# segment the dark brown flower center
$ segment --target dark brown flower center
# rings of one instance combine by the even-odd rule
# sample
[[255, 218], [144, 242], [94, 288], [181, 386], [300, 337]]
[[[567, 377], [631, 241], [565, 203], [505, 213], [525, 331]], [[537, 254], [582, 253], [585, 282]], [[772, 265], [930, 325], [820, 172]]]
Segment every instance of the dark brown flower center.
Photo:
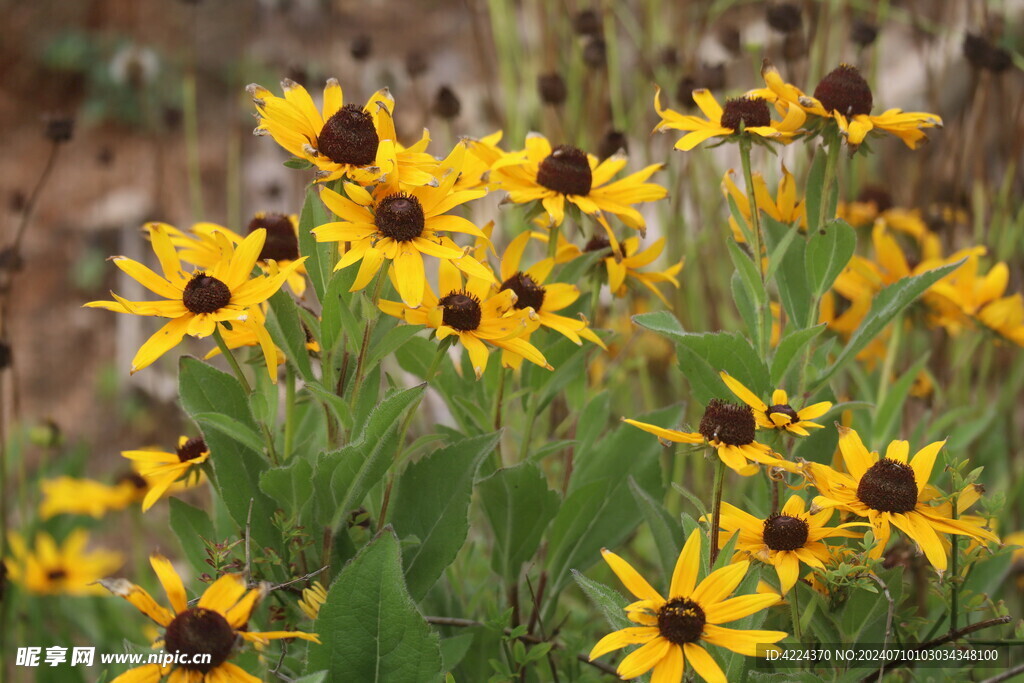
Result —
[[479, 299], [475, 296], [465, 291], [457, 291], [449, 294], [440, 299], [438, 303], [443, 309], [442, 323], [459, 331], [473, 331], [479, 327], [482, 316], [482, 311]]
[[299, 250], [297, 233], [289, 217], [279, 213], [268, 213], [254, 217], [249, 224], [247, 233], [251, 233], [260, 228], [266, 229], [266, 239], [262, 250], [259, 256], [259, 260], [293, 261], [299, 259]]
[[135, 472], [125, 472], [118, 476], [115, 483], [129, 483], [138, 490], [144, 490], [148, 488], [148, 484], [143, 476]]
[[584, 252], [592, 252], [605, 250], [611, 247], [611, 243], [605, 235], [596, 235], [588, 241], [584, 247]]
[[543, 102], [552, 105], [559, 105], [565, 102], [567, 95], [567, 87], [563, 78], [557, 73], [549, 73], [538, 76], [538, 91]]
[[218, 279], [208, 275], [202, 271], [197, 271], [186, 285], [183, 291], [183, 304], [191, 312], [195, 314], [213, 313], [229, 304], [231, 299], [231, 292], [227, 285]]
[[192, 460], [201, 456], [208, 449], [202, 437], [197, 437], [188, 440], [181, 446], [177, 450], [177, 454], [180, 462], [184, 462]]
[[917, 503], [918, 491], [914, 471], [909, 465], [887, 458], [883, 458], [869, 468], [861, 479], [857, 489], [857, 497], [862, 503], [875, 510], [887, 512], [904, 513], [913, 510]]
[[763, 539], [765, 543], [771, 550], [782, 551], [796, 550], [803, 547], [807, 543], [809, 527], [807, 522], [799, 518], [775, 513], [771, 515], [764, 521], [763, 530]]
[[814, 90], [814, 97], [819, 100], [824, 108], [830, 112], [837, 112], [846, 117], [870, 114], [873, 104], [873, 97], [869, 84], [860, 74], [856, 67], [846, 64], [842, 64], [824, 77]]
[[545, 288], [540, 285], [528, 274], [522, 272], [518, 272], [501, 284], [500, 290], [512, 290], [518, 297], [514, 305], [516, 309], [532, 308], [536, 311], [540, 312], [545, 296]]
[[756, 424], [751, 407], [727, 402], [717, 399], [712, 399], [708, 405], [701, 420], [698, 431], [708, 441], [718, 441], [727, 445], [740, 446], [752, 443], [755, 437]]
[[741, 122], [745, 128], [767, 126], [771, 124], [770, 112], [766, 101], [761, 98], [753, 98], [743, 97], [726, 100], [721, 118], [722, 127], [739, 131]]
[[878, 212], [882, 212], [886, 211], [894, 206], [893, 198], [889, 191], [885, 188], [879, 185], [870, 184], [864, 187], [858, 195], [858, 201], [865, 203], [874, 203]]
[[375, 163], [379, 140], [371, 114], [360, 106], [350, 104], [343, 107], [326, 121], [318, 137], [317, 145], [318, 151], [337, 163], [358, 166], [368, 166]]
[[658, 628], [661, 636], [675, 645], [682, 645], [695, 642], [700, 638], [706, 621], [704, 612], [698, 604], [687, 598], [673, 598], [663, 605], [658, 611], [657, 616]]
[[413, 240], [422, 234], [425, 224], [425, 216], [419, 200], [411, 194], [401, 192], [384, 197], [377, 205], [375, 212], [374, 222], [381, 234], [400, 242]]
[[46, 575], [48, 580], [56, 582], [64, 579], [68, 576], [68, 572], [63, 568], [56, 568], [48, 571]]
[[592, 173], [587, 154], [578, 148], [567, 145], [558, 145], [538, 166], [537, 183], [549, 189], [567, 195], [587, 196], [592, 188]]
[[799, 417], [796, 411], [788, 404], [777, 404], [769, 407], [767, 412], [770, 418], [771, 414], [779, 414], [786, 415], [789, 419], [789, 423], [799, 422]]
[[766, 11], [766, 20], [770, 27], [779, 32], [786, 34], [791, 33], [797, 30], [801, 27], [802, 19], [801, 10], [799, 6], [789, 3], [783, 3], [769, 6]]
[[200, 664], [181, 664], [184, 668], [204, 672], [209, 672], [227, 660], [236, 640], [235, 631], [220, 613], [210, 610], [196, 607], [187, 610], [177, 615], [168, 626], [165, 635], [165, 651], [171, 653], [180, 653], [188, 656], [188, 661], [192, 661], [196, 655], [210, 654], [210, 663]]

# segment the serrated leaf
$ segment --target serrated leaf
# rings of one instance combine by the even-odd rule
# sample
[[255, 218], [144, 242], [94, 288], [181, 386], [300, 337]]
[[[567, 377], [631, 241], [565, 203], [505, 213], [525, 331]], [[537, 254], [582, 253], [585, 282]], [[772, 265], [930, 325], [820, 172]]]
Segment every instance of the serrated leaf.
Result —
[[491, 553], [492, 567], [509, 584], [514, 583], [518, 578], [521, 567], [533, 557], [544, 533], [558, 509], [560, 499], [557, 493], [548, 489], [546, 481], [538, 467], [532, 463], [526, 462], [507, 468], [500, 469], [477, 485], [482, 505], [495, 539]]
[[500, 432], [457, 441], [408, 466], [399, 479], [394, 496], [392, 523], [399, 536], [415, 535], [420, 543], [402, 553], [408, 589], [414, 600], [422, 599], [448, 566], [454, 561], [466, 538], [469, 528], [468, 512], [475, 474], [482, 459], [492, 453], [500, 437]]
[[409, 595], [404, 582], [399, 542], [392, 529], [386, 528], [364, 547], [341, 571], [329, 589], [327, 599], [320, 609], [315, 626], [323, 644], [309, 646], [306, 670], [327, 670], [330, 680], [349, 680], [370, 683], [389, 683], [393, 681], [436, 681], [442, 679], [442, 659], [439, 639], [426, 622]]
[[631, 601], [614, 589], [606, 585], [588, 578], [580, 572], [574, 569], [571, 571], [572, 577], [592, 602], [599, 608], [611, 627], [616, 630], [635, 626], [626, 616], [625, 608]]
[[222, 413], [209, 411], [192, 414], [192, 418], [205, 429], [213, 429], [254, 451], [262, 453], [266, 444], [257, 432], [250, 428], [240, 421], [228, 415]]

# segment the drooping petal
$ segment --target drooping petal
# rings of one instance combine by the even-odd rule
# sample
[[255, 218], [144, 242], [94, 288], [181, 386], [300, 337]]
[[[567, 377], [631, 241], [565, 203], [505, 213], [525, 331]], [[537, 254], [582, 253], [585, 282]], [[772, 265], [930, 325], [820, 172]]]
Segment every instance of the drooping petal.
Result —
[[697, 673], [708, 683], [727, 683], [727, 678], [714, 658], [702, 647], [694, 643], [686, 643], [683, 647], [685, 657]]
[[656, 627], [643, 626], [625, 628], [606, 635], [593, 647], [588, 656], [591, 661], [609, 652], [623, 648], [629, 645], [646, 643], [659, 635], [659, 631]]
[[169, 601], [176, 613], [181, 613], [188, 609], [186, 593], [181, 579], [167, 558], [159, 554], [155, 554], [150, 557], [150, 563], [166, 593]]
[[664, 602], [664, 598], [629, 564], [616, 554], [606, 549], [602, 549], [602, 554], [605, 560], [627, 589], [640, 600], [648, 600]]

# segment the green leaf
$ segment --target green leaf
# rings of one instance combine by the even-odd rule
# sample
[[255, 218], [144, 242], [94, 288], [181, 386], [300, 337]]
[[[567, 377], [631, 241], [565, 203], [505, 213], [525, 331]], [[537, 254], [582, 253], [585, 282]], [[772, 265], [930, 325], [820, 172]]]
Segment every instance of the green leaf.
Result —
[[457, 441], [408, 466], [399, 479], [394, 496], [392, 523], [400, 537], [415, 536], [420, 544], [405, 550], [403, 558], [408, 589], [414, 600], [421, 600], [455, 558], [465, 541], [469, 528], [468, 513], [475, 473], [482, 459], [493, 452], [500, 436], [500, 432]]
[[811, 231], [805, 248], [805, 264], [809, 287], [815, 297], [819, 297], [831, 288], [832, 284], [849, 262], [856, 248], [857, 240], [855, 230], [840, 218], [826, 223], [824, 227]]
[[747, 339], [738, 334], [726, 332], [704, 333], [689, 333], [684, 331], [672, 315], [666, 311], [635, 315], [632, 320], [641, 326], [664, 335], [677, 343], [677, 351], [680, 367], [690, 384], [694, 394], [699, 401], [706, 404], [711, 398], [732, 396], [720, 377], [719, 372], [725, 370], [757, 394], [766, 395], [770, 389], [770, 380], [767, 368]]
[[743, 278], [739, 272], [734, 272], [731, 279], [731, 289], [733, 300], [750, 336], [755, 348], [760, 346], [759, 340], [762, 331], [760, 321], [760, 317], [756, 305], [752, 299], [749, 291], [745, 285]]
[[254, 433], [258, 428], [250, 412], [244, 391], [235, 378], [190, 357], [181, 357], [179, 367], [179, 393], [182, 406], [202, 430], [211, 454], [209, 461], [214, 474], [213, 482], [238, 528], [245, 527], [252, 499], [251, 537], [258, 543], [281, 550], [281, 535], [272, 520], [278, 505], [259, 490], [259, 476], [270, 466], [260, 452], [222, 431], [224, 420], [210, 421], [196, 417], [203, 414], [219, 414]]
[[289, 511], [298, 515], [306, 506], [314, 504], [314, 485], [313, 468], [310, 462], [303, 457], [295, 456], [285, 466], [273, 468], [263, 472], [260, 478], [260, 489], [277, 502], [282, 509]]
[[217, 412], [201, 412], [193, 414], [192, 418], [206, 429], [213, 429], [230, 438], [240, 444], [256, 452], [262, 452], [266, 445], [263, 439], [257, 432], [231, 416]]
[[353, 427], [354, 418], [352, 414], [351, 409], [346, 401], [332, 392], [326, 389], [316, 381], [312, 381], [305, 384], [304, 389], [313, 395], [325, 406], [329, 408], [342, 425], [346, 431], [350, 431]]
[[455, 669], [465, 657], [473, 643], [476, 635], [473, 631], [468, 632], [462, 632], [454, 636], [442, 639], [440, 643], [444, 668], [447, 672]]
[[662, 505], [653, 498], [636, 483], [631, 476], [629, 482], [630, 491], [638, 505], [652, 533], [662, 563], [662, 567], [666, 576], [671, 576], [684, 541], [682, 528], [676, 523]]
[[[826, 211], [824, 215], [827, 220], [835, 216], [838, 197], [838, 183], [833, 181], [829, 195], [823, 198], [824, 185], [827, 162], [827, 153], [823, 145], [816, 150], [808, 175], [805, 193], [806, 200], [805, 204], [809, 230], [814, 230], [820, 227], [817, 223], [822, 202], [826, 202]], [[838, 144], [838, 141], [834, 140], [828, 144]]]
[[292, 157], [284, 162], [283, 165], [288, 168], [300, 170], [310, 169], [314, 166], [309, 160], [298, 157]]
[[599, 608], [611, 627], [616, 630], [630, 627], [635, 625], [626, 616], [625, 607], [631, 602], [617, 591], [606, 585], [588, 578], [577, 570], [571, 570], [572, 577], [592, 602]]
[[442, 676], [442, 658], [439, 639], [426, 622], [409, 595], [404, 584], [399, 542], [390, 526], [386, 528], [364, 547], [341, 571], [329, 589], [327, 599], [320, 609], [315, 626], [323, 645], [310, 644], [306, 671], [328, 670], [330, 680], [349, 680], [364, 683], [388, 683], [392, 681], [439, 681]]
[[915, 276], [904, 278], [887, 287], [877, 294], [867, 315], [839, 354], [834, 363], [813, 381], [812, 394], [834, 374], [854, 358], [872, 340], [885, 328], [887, 324], [935, 283], [961, 266], [966, 259], [930, 270]]
[[336, 526], [352, 509], [358, 506], [367, 493], [384, 475], [392, 463], [398, 444], [398, 431], [403, 413], [410, 405], [419, 400], [425, 389], [425, 383], [406, 390], [395, 392], [383, 400], [372, 412], [364, 428], [357, 439], [336, 452], [321, 455], [318, 461], [318, 470], [322, 472], [332, 471], [331, 482], [336, 508], [332, 526]]
[[314, 379], [308, 351], [306, 347], [307, 340], [306, 333], [298, 313], [298, 308], [292, 296], [282, 288], [277, 291], [270, 299], [270, 313], [267, 317], [266, 326], [275, 344], [284, 351], [287, 359], [298, 371], [303, 380], [310, 381]]
[[327, 286], [337, 259], [337, 245], [333, 243], [318, 243], [311, 231], [314, 228], [329, 222], [328, 212], [320, 200], [317, 186], [310, 185], [307, 189], [304, 203], [299, 217], [299, 245], [301, 255], [308, 257], [304, 264], [319, 302], [324, 303]]
[[781, 385], [786, 375], [799, 355], [810, 342], [820, 334], [826, 327], [825, 322], [815, 326], [801, 329], [797, 329], [785, 335], [780, 341], [777, 347], [771, 363], [770, 382], [773, 387]]
[[404, 345], [419, 332], [424, 328], [413, 325], [399, 325], [387, 331], [383, 338], [373, 344], [371, 352], [368, 354], [367, 369], [379, 363], [388, 355], [395, 352]]
[[765, 275], [765, 281], [771, 281], [780, 266], [784, 261], [785, 255], [800, 233], [799, 220], [788, 226], [776, 221], [766, 214], [762, 214], [762, 224], [770, 222], [775, 225], [774, 230], [781, 238], [774, 245], [769, 253], [768, 260], [768, 268]]
[[[801, 327], [808, 327], [812, 322], [811, 299], [812, 297], [805, 267], [806, 242], [802, 239], [793, 239], [783, 256], [769, 266], [775, 268], [774, 280], [777, 286], [780, 300], [789, 319]], [[784, 239], [792, 232], [789, 227], [766, 217], [764, 224], [766, 241], [770, 249], [770, 253], [778, 249]]]
[[761, 281], [758, 267], [751, 257], [744, 253], [734, 239], [728, 239], [727, 243], [731, 258], [736, 268], [736, 273], [740, 275], [756, 307], [765, 306], [767, 299], [767, 295]]
[[214, 541], [216, 537], [212, 522], [206, 512], [172, 496], [169, 500], [170, 516], [170, 526], [178, 538], [182, 548], [190, 563], [196, 572], [205, 572], [210, 567], [205, 561], [207, 556], [203, 539]]
[[362, 339], [363, 327], [350, 305], [354, 297], [348, 291], [355, 279], [358, 269], [353, 267], [332, 273], [329, 279], [321, 313], [321, 340], [323, 352], [334, 352], [342, 350], [341, 340], [344, 335], [349, 341], [347, 348], [354, 353], [358, 351], [358, 347]]
[[492, 567], [509, 584], [516, 582], [522, 565], [534, 557], [542, 536], [557, 511], [560, 499], [557, 493], [548, 489], [545, 478], [537, 466], [527, 461], [508, 468], [501, 469], [477, 484], [481, 503], [495, 538], [491, 553]]

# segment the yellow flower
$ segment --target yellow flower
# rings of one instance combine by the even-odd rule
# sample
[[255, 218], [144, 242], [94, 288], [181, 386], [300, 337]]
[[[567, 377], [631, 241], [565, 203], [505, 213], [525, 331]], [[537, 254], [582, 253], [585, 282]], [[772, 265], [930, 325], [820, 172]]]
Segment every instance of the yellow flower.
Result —
[[432, 182], [436, 160], [425, 151], [429, 141], [425, 131], [421, 140], [407, 150], [399, 147], [393, 121], [394, 99], [386, 88], [374, 93], [363, 107], [352, 104], [344, 105], [342, 89], [336, 79], [328, 79], [323, 92], [323, 107], [318, 110], [308, 92], [300, 85], [288, 79], [281, 82], [284, 97], [278, 97], [257, 83], [246, 87], [255, 104], [260, 121], [254, 135], [270, 135], [279, 144], [295, 156], [307, 160], [318, 169], [317, 178], [321, 183], [344, 177], [363, 185], [375, 182], [384, 174], [396, 175], [404, 185], [422, 185]]
[[931, 291], [937, 300], [936, 307], [940, 310], [948, 313], [941, 321], [952, 334], [959, 332], [965, 321], [976, 323], [1019, 345], [1024, 346], [1024, 299], [1019, 293], [1011, 296], [1004, 296], [1009, 280], [1009, 270], [1007, 264], [1002, 262], [996, 264], [983, 276], [979, 274], [979, 258], [980, 250], [972, 253], [962, 267], [932, 287]]
[[733, 135], [751, 134], [757, 139], [789, 142], [799, 131], [807, 116], [799, 107], [790, 107], [781, 122], [773, 120], [766, 100], [761, 97], [749, 96], [727, 100], [724, 109], [707, 89], [697, 89], [692, 92], [693, 99], [706, 118], [690, 115], [683, 115], [673, 109], [662, 109], [660, 101], [661, 88], [656, 88], [654, 106], [661, 120], [655, 128], [655, 132], [673, 129], [689, 132], [675, 143], [675, 148], [684, 151], [691, 150], [701, 143], [713, 137], [728, 138]]
[[513, 239], [506, 249], [500, 263], [501, 290], [511, 290], [516, 294], [515, 309], [532, 308], [540, 324], [562, 334], [578, 345], [582, 344], [581, 337], [606, 349], [600, 338], [589, 328], [585, 320], [558, 315], [555, 313], [573, 304], [581, 294], [575, 285], [563, 283], [545, 283], [554, 265], [552, 258], [545, 258], [524, 271], [520, 270], [522, 255], [531, 237], [530, 232], [524, 232]]
[[491, 187], [489, 175], [492, 165], [505, 154], [498, 146], [504, 133], [499, 130], [492, 134], [479, 139], [466, 139], [468, 149], [461, 173], [455, 184], [455, 190], [465, 190]]
[[98, 519], [104, 516], [107, 512], [124, 509], [140, 498], [138, 493], [148, 487], [144, 482], [135, 482], [131, 476], [123, 478], [113, 485], [89, 479], [81, 479], [65, 476], [52, 479], [45, 479], [40, 482], [43, 499], [39, 507], [40, 517], [45, 520], [60, 514], [74, 514], [91, 516]]
[[913, 150], [926, 135], [922, 129], [942, 126], [942, 119], [936, 115], [924, 112], [904, 112], [899, 109], [890, 109], [877, 116], [870, 115], [873, 104], [873, 96], [870, 87], [854, 66], [842, 64], [824, 77], [815, 89], [813, 97], [809, 97], [793, 85], [784, 82], [776, 68], [765, 59], [761, 72], [768, 88], [756, 90], [747, 94], [767, 99], [792, 111], [797, 108], [820, 118], [835, 121], [850, 147], [857, 148], [871, 131], [888, 132], [898, 137]]
[[730, 403], [713, 398], [707, 406], [697, 432], [685, 432], [664, 428], [630, 419], [624, 419], [625, 422], [671, 442], [693, 444], [705, 444], [715, 449], [722, 462], [741, 475], [750, 476], [758, 471], [757, 463], [783, 468], [794, 472], [794, 464], [780, 459], [777, 454], [769, 447], [756, 441], [756, 423], [752, 409], [748, 406]]
[[[821, 494], [814, 499], [812, 509], [837, 508], [868, 518], [877, 543], [870, 553], [870, 557], [880, 557], [891, 535], [891, 526], [895, 526], [916, 542], [936, 569], [943, 571], [947, 568], [947, 549], [938, 533], [966, 535], [977, 540], [998, 542], [998, 537], [982, 527], [984, 520], [966, 518], [952, 519], [952, 506], [948, 503], [933, 504], [942, 494], [928, 483], [937, 454], [946, 441], [935, 442], [921, 449], [908, 462], [909, 446], [908, 441], [892, 441], [881, 459], [877, 452], [868, 452], [856, 431], [840, 426], [839, 446], [848, 474], [824, 465], [810, 462], [807, 473]], [[979, 496], [975, 487], [969, 487], [969, 495], [961, 492], [957, 509], [964, 509]]]
[[[185, 274], [169, 235], [159, 224], [151, 224], [149, 229], [153, 248], [164, 272], [162, 277], [143, 264], [123, 256], [113, 258], [116, 266], [148, 289], [166, 299], [162, 301], [128, 301], [113, 294], [115, 301], [91, 301], [84, 306], [137, 315], [170, 318], [168, 322], [144, 343], [132, 361], [132, 373], [145, 368], [180, 342], [186, 333], [200, 338], [212, 335], [218, 323], [245, 320], [250, 308], [266, 300], [278, 290], [293, 271], [300, 266], [304, 258], [294, 261], [273, 276], [250, 277], [265, 241], [266, 231], [260, 228], [247, 236], [237, 247], [231, 249], [209, 269], [195, 271], [190, 278]], [[276, 352], [268, 332], [261, 326], [258, 331], [271, 376], [276, 379]]]
[[125, 599], [164, 630], [163, 650], [189, 660], [200, 659], [204, 663], [190, 664], [148, 664], [131, 669], [114, 679], [111, 683], [157, 683], [167, 676], [169, 683], [259, 683], [259, 679], [228, 661], [239, 638], [260, 646], [276, 639], [297, 638], [319, 643], [318, 635], [296, 631], [280, 631], [262, 632], [249, 630], [251, 613], [267, 591], [266, 583], [247, 591], [244, 578], [239, 574], [225, 574], [207, 588], [194, 607], [189, 607], [186, 592], [181, 579], [167, 558], [154, 553], [149, 561], [164, 589], [172, 609], [164, 608], [142, 588], [124, 579], [107, 579], [100, 582], [110, 592]]
[[800, 574], [800, 564], [823, 570], [833, 557], [833, 553], [821, 539], [836, 537], [858, 538], [862, 535], [843, 527], [860, 525], [860, 523], [844, 524], [837, 527], [825, 527], [835, 511], [830, 508], [809, 515], [805, 510], [805, 503], [798, 495], [792, 495], [779, 513], [760, 519], [726, 502], [722, 503], [720, 526], [725, 533], [719, 537], [720, 548], [724, 548], [735, 533], [739, 534], [735, 547], [734, 562], [749, 557], [774, 566], [780, 581], [781, 594], [785, 595], [796, 583]]
[[422, 255], [429, 255], [451, 262], [471, 276], [486, 279], [494, 276], [474, 258], [466, 256], [464, 250], [439, 232], [459, 232], [485, 239], [484, 233], [468, 219], [447, 213], [454, 208], [486, 194], [485, 190], [453, 190], [465, 155], [465, 145], [459, 142], [442, 166], [450, 171], [436, 187], [419, 186], [403, 192], [392, 178], [376, 186], [371, 192], [350, 183], [345, 186], [348, 198], [325, 187], [321, 192], [321, 199], [341, 220], [319, 226], [312, 231], [319, 242], [351, 242], [351, 246], [334, 267], [339, 270], [360, 262], [360, 268], [349, 291], [359, 291], [371, 282], [386, 259], [394, 264], [396, 288], [406, 304], [414, 308], [422, 303], [426, 280]]
[[107, 551], [85, 551], [89, 533], [83, 529], [76, 529], [70, 533], [62, 544], [58, 545], [53, 537], [44, 532], [36, 533], [34, 548], [30, 551], [20, 533], [12, 532], [8, 536], [11, 556], [4, 560], [9, 580], [21, 586], [28, 592], [37, 595], [92, 595], [97, 593], [99, 588], [95, 582], [120, 567], [124, 561], [119, 553]]
[[[806, 230], [806, 209], [803, 201], [798, 199], [795, 179], [783, 164], [782, 169], [782, 177], [779, 182], [776, 197], [772, 197], [763, 176], [756, 172], [752, 173], [756, 203], [759, 210], [782, 224], [790, 225], [799, 220], [802, 229]], [[745, 193], [738, 187], [733, 179], [734, 171], [730, 169], [723, 177], [722, 187], [724, 194], [734, 200], [747, 225], [750, 226], [751, 214], [750, 203]], [[744, 232], [730, 214], [729, 223], [734, 237], [738, 243], [745, 243]]]
[[439, 289], [441, 297], [436, 297], [429, 285], [425, 285], [422, 307], [414, 308], [399, 302], [381, 300], [378, 305], [384, 313], [403, 320], [410, 324], [427, 326], [435, 330], [438, 339], [456, 337], [467, 350], [477, 378], [481, 377], [486, 367], [489, 355], [488, 344], [525, 359], [547, 369], [552, 369], [541, 352], [522, 337], [538, 328], [539, 321], [531, 309], [515, 309], [516, 294], [508, 288], [493, 295], [491, 281], [470, 277], [465, 284], [459, 271], [450, 261], [442, 260], [439, 265]]
[[780, 602], [777, 595], [753, 594], [729, 598], [745, 577], [750, 563], [743, 561], [718, 569], [697, 583], [702, 532], [693, 530], [683, 548], [675, 566], [667, 599], [657, 591], [629, 564], [613, 552], [602, 549], [603, 557], [623, 584], [638, 599], [625, 608], [629, 620], [640, 625], [615, 631], [601, 639], [588, 655], [591, 660], [612, 651], [636, 644], [642, 645], [625, 657], [616, 668], [621, 679], [636, 678], [653, 669], [652, 681], [666, 683], [682, 681], [687, 662], [705, 680], [711, 683], [725, 683], [726, 676], [704, 646], [715, 645], [746, 656], [757, 656], [759, 647], [770, 646], [789, 635], [780, 631], [730, 629], [720, 626], [754, 614]]
[[323, 586], [319, 581], [314, 581], [310, 586], [302, 590], [302, 595], [298, 603], [301, 610], [313, 621], [317, 618], [320, 608], [327, 599], [327, 592]]
[[723, 371], [719, 375], [731, 391], [752, 409], [756, 422], [760, 428], [784, 430], [800, 436], [810, 436], [806, 429], [818, 429], [824, 426], [810, 421], [825, 414], [832, 406], [831, 402], [820, 402], [797, 411], [790, 405], [787, 393], [779, 388], [772, 393], [772, 405], [768, 405], [739, 381]]
[[122, 452], [122, 456], [136, 463], [139, 473], [146, 481], [150, 488], [147, 492], [142, 504], [143, 512], [148, 511], [159, 498], [165, 494], [172, 484], [182, 479], [197, 484], [202, 472], [198, 467], [209, 458], [210, 452], [204, 440], [200, 437], [190, 439], [186, 436], [180, 436], [176, 451], [171, 453], [149, 450], [131, 450]]
[[645, 287], [658, 297], [669, 309], [672, 305], [656, 285], [668, 282], [678, 288], [680, 284], [676, 276], [684, 266], [683, 260], [660, 271], [643, 271], [639, 270], [658, 260], [664, 250], [665, 238], [659, 238], [646, 249], [640, 251], [640, 238], [636, 236], [630, 237], [620, 242], [616, 240], [609, 226], [601, 219], [606, 229], [606, 237], [598, 234], [587, 243], [582, 252], [611, 250], [611, 254], [603, 259], [607, 273], [609, 288], [614, 295], [622, 297], [628, 293], [627, 282], [630, 278]]
[[527, 136], [524, 150], [505, 154], [492, 164], [490, 179], [494, 186], [507, 191], [509, 200], [520, 205], [540, 200], [551, 226], [561, 225], [564, 219], [566, 200], [578, 207], [584, 214], [595, 215], [605, 212], [616, 215], [629, 227], [642, 231], [646, 229], [644, 218], [633, 205], [658, 200], [667, 196], [667, 189], [646, 180], [664, 165], [656, 163], [616, 181], [611, 180], [628, 164], [625, 156], [615, 155], [601, 162], [596, 157], [570, 145], [560, 145], [554, 148], [543, 135], [532, 133]]

